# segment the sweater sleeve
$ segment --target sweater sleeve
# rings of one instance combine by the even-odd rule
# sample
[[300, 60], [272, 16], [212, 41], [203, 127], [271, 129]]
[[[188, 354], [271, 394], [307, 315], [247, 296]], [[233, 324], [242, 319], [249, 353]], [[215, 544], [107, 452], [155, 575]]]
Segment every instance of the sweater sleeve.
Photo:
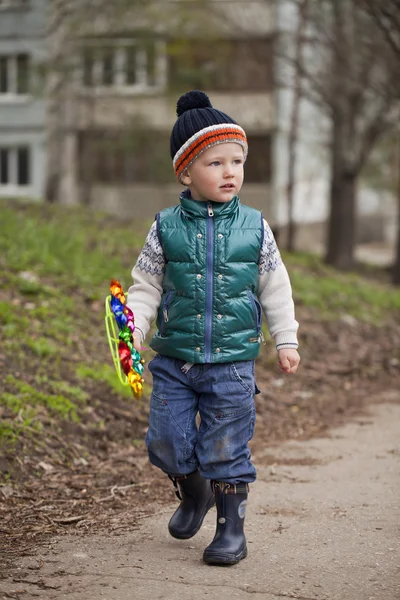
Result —
[[259, 259], [259, 287], [258, 296], [266, 317], [270, 333], [275, 342], [277, 350], [284, 348], [298, 348], [297, 336], [298, 323], [295, 319], [294, 303], [292, 296], [292, 290], [288, 273], [283, 263], [271, 229], [264, 219], [264, 237]]
[[152, 323], [156, 316], [161, 301], [163, 280], [165, 268], [165, 259], [161, 245], [157, 233], [156, 222], [154, 222], [148, 234], [144, 245], [132, 271], [133, 285], [128, 289], [127, 302], [127, 306], [134, 312], [136, 330], [140, 331], [141, 337], [141, 342], [145, 339]]

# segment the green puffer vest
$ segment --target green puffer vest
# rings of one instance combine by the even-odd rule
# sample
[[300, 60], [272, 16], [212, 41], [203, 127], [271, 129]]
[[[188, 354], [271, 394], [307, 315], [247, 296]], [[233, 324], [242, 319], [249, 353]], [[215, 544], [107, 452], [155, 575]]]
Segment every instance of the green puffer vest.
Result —
[[158, 330], [151, 340], [150, 347], [161, 354], [194, 363], [215, 363], [256, 359], [259, 352], [261, 331], [262, 309], [257, 297], [259, 256], [263, 237], [263, 220], [261, 212], [241, 204], [239, 198], [235, 197], [228, 203], [194, 201], [183, 194], [180, 199], [181, 204], [164, 210], [157, 215], [158, 236], [165, 255], [166, 265], [163, 281], [163, 292], [157, 319]]

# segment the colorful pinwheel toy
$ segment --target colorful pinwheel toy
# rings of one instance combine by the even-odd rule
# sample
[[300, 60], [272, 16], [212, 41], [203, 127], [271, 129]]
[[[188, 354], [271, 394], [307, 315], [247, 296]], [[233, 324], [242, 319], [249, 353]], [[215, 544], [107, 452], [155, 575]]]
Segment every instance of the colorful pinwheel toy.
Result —
[[[139, 399], [142, 394], [144, 380], [142, 376], [144, 369], [144, 360], [140, 358], [140, 354], [134, 347], [134, 340], [133, 336], [135, 329], [134, 313], [126, 306], [126, 299], [121, 284], [112, 278], [110, 286], [111, 295], [106, 298], [105, 306], [106, 312], [105, 321], [108, 340], [114, 365], [119, 379], [123, 385], [129, 385], [135, 398]], [[115, 322], [119, 331], [118, 336], [116, 331]]]

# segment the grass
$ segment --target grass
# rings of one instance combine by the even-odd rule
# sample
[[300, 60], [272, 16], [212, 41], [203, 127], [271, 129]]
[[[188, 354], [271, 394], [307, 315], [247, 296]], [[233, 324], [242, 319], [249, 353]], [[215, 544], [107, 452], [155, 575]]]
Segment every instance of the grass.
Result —
[[67, 418], [73, 421], [78, 421], [78, 417], [75, 403], [70, 400], [61, 394], [47, 394], [26, 383], [22, 380], [17, 378], [12, 375], [7, 375], [4, 380], [6, 387], [12, 389], [12, 393], [5, 392], [0, 395], [1, 403], [6, 406], [16, 413], [23, 411], [28, 407], [28, 412], [32, 407], [39, 406], [47, 408], [50, 413], [63, 419]]
[[[317, 310], [318, 318], [329, 319], [337, 319], [344, 315], [350, 315], [359, 320], [372, 323], [376, 325], [384, 323], [388, 317], [399, 311], [400, 307], [400, 289], [381, 281], [383, 273], [382, 269], [372, 267], [368, 268], [368, 278], [356, 272], [345, 273], [340, 272], [324, 264], [320, 258], [313, 254], [298, 253], [294, 254], [284, 254], [283, 258], [290, 274], [296, 304], [300, 304]], [[376, 279], [372, 278], [375, 270]]]
[[88, 379], [97, 382], [103, 383], [118, 393], [128, 398], [132, 398], [132, 393], [129, 386], [124, 386], [117, 377], [113, 366], [106, 364], [96, 363], [98, 364], [81, 364], [76, 367], [76, 376], [82, 380]]
[[[108, 292], [111, 277], [119, 279], [126, 290], [130, 282], [130, 272], [151, 223], [121, 220], [85, 209], [0, 201], [0, 367], [5, 366], [4, 384], [0, 396], [0, 446], [10, 448], [30, 432], [40, 429], [47, 420], [79, 422], [90, 402], [93, 385], [107, 394], [117, 395], [123, 401], [133, 401], [130, 388], [121, 385], [114, 372], [104, 330], [103, 301]], [[400, 291], [381, 282], [370, 273], [367, 278], [355, 273], [339, 273], [323, 264], [316, 256], [300, 253], [283, 256], [290, 274], [296, 303], [313, 309], [316, 319], [336, 319], [345, 314], [380, 325], [400, 308]], [[147, 381], [144, 387], [145, 396], [150, 394], [150, 387]], [[151, 352], [144, 352], [145, 361], [151, 360]]]
[[[126, 225], [120, 220], [86, 210], [0, 201], [0, 325], [2, 342], [0, 348], [0, 367], [3, 352], [6, 366], [0, 399], [0, 446], [11, 448], [30, 431], [40, 428], [42, 422], [66, 421], [79, 422], [89, 398], [90, 381], [101, 382], [105, 389], [132, 401], [131, 389], [121, 385], [116, 377], [108, 352], [103, 319], [103, 299], [108, 294], [110, 277], [120, 279], [125, 286], [138, 252], [142, 245], [150, 223]], [[103, 361], [92, 361], [97, 348]], [[78, 367], [83, 354], [86, 361]]]
[[[116, 278], [122, 275], [121, 257], [128, 252], [132, 252], [141, 246], [147, 225], [141, 224], [139, 228], [126, 226], [114, 219], [98, 213], [86, 211], [78, 208], [73, 210], [57, 206], [52, 207], [32, 205], [23, 205], [23, 210], [17, 210], [10, 204], [1, 203], [0, 208], [1, 213], [0, 228], [0, 265], [12, 273], [27, 273], [32, 272], [38, 277], [55, 278], [61, 281], [68, 287], [84, 286], [89, 298], [97, 298], [96, 288], [110, 277], [111, 272]], [[21, 280], [20, 291], [24, 294], [41, 295], [45, 290], [42, 283], [35, 278]]]

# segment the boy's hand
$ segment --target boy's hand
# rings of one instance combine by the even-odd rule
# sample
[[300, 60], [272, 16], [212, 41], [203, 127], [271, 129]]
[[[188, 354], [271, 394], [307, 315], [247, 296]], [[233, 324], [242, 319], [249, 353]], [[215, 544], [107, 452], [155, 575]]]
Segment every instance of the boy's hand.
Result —
[[278, 365], [281, 371], [285, 373], [292, 374], [296, 372], [300, 361], [300, 357], [296, 349], [288, 348], [290, 349], [284, 349], [278, 350], [278, 356], [279, 358]]

